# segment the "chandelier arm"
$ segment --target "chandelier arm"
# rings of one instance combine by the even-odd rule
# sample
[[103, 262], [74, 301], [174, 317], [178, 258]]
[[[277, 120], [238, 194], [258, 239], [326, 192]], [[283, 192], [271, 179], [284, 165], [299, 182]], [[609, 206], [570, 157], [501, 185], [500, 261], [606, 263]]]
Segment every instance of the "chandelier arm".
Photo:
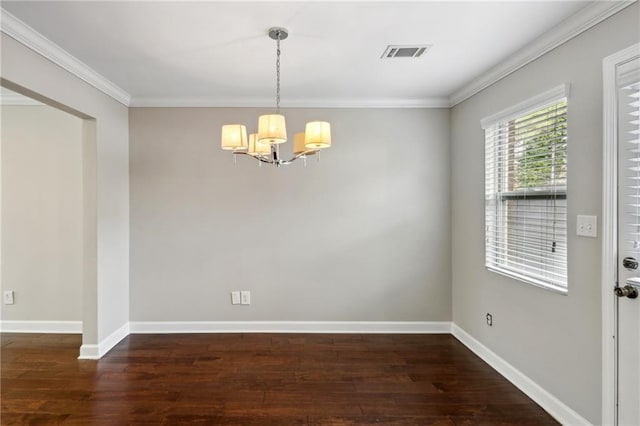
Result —
[[315, 154], [319, 152], [318, 150], [309, 150], [297, 154], [288, 160], [272, 159], [267, 159], [261, 156], [252, 155], [246, 152], [240, 151], [233, 151], [233, 155], [246, 155], [257, 160], [261, 162], [278, 166], [285, 165], [289, 165], [298, 159], [307, 155]]
[[240, 151], [233, 151], [232, 153], [235, 155], [246, 155], [259, 161], [264, 163], [271, 164], [277, 164], [277, 161], [271, 160], [272, 159], [267, 159], [261, 156], [252, 155], [246, 152]]
[[284, 165], [288, 165], [292, 163], [298, 159], [306, 155], [310, 155], [313, 154], [318, 153], [318, 150], [309, 150], [296, 154], [295, 156], [288, 160], [280, 160], [279, 164]]

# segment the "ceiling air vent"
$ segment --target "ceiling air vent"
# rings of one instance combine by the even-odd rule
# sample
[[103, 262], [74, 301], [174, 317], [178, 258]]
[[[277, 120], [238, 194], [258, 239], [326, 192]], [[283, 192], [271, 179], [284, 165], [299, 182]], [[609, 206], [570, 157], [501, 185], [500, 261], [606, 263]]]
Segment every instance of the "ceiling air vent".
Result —
[[432, 46], [428, 45], [415, 46], [403, 45], [388, 45], [381, 57], [382, 59], [401, 58], [418, 58], [424, 55], [424, 53]]

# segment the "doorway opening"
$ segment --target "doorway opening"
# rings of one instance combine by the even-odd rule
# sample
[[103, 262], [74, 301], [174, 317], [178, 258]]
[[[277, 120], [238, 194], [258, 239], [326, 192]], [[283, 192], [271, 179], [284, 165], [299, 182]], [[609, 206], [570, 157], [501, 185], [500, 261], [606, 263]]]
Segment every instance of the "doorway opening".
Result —
[[1, 318], [3, 331], [13, 332], [82, 334], [82, 343], [89, 336], [95, 335], [95, 300], [89, 300], [96, 292], [96, 242], [95, 151], [96, 132], [95, 119], [5, 80], [1, 79], [2, 119], [0, 150], [0, 283], [3, 295]]

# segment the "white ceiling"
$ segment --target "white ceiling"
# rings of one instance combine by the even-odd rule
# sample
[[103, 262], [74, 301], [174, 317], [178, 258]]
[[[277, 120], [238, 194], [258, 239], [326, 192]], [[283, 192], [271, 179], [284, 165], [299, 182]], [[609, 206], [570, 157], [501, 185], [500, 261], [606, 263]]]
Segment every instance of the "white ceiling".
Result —
[[[134, 2], [56, 1], [2, 1], [2, 7], [130, 94], [137, 104], [187, 101], [226, 105], [273, 104], [275, 95], [275, 42], [265, 34], [271, 26], [288, 27], [291, 36], [282, 43], [282, 105], [371, 104], [390, 104], [418, 102], [435, 98], [445, 99], [476, 77], [512, 55], [587, 5], [585, 1], [419, 2], [314, 2], [191, 2], [142, 1]], [[388, 44], [429, 44], [434, 46], [422, 58], [382, 60], [380, 56]]]

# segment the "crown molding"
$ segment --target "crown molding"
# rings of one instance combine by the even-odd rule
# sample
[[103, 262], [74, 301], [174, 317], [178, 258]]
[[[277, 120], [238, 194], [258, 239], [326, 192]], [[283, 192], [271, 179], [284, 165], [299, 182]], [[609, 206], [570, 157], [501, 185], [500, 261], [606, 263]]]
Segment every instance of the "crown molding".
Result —
[[[448, 97], [434, 97], [418, 99], [397, 99], [393, 98], [383, 99], [291, 99], [281, 102], [281, 108], [446, 108], [450, 106]], [[181, 97], [133, 97], [130, 103], [130, 107], [251, 107], [270, 108], [274, 106], [274, 100], [270, 98], [241, 99], [237, 98]]]
[[596, 1], [583, 8], [573, 15], [503, 62], [491, 68], [487, 72], [476, 78], [453, 93], [449, 99], [451, 107], [467, 99], [531, 62], [627, 7], [633, 4], [638, 0], [630, 1]]
[[91, 85], [124, 105], [128, 106], [131, 99], [131, 95], [110, 81], [105, 77], [85, 64], [29, 26], [2, 8], [0, 10], [0, 31], [6, 34], [27, 47]]

